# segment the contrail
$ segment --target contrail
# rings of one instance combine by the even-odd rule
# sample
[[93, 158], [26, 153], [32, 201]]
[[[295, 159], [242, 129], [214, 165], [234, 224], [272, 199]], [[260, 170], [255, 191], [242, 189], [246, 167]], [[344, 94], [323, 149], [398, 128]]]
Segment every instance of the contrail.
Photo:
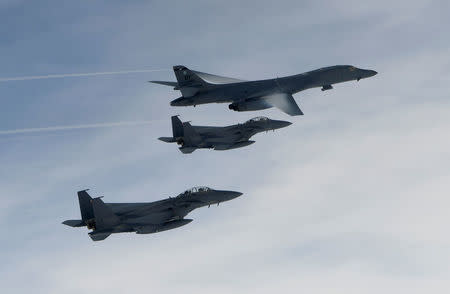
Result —
[[81, 73], [56, 74], [46, 75], [27, 76], [17, 77], [12, 77], [0, 78], [0, 82], [15, 81], [33, 80], [42, 79], [62, 78], [71, 77], [84, 77], [89, 76], [112, 75], [120, 74], [139, 73], [152, 72], [163, 71], [167, 71], [168, 69], [144, 69], [140, 70], [133, 70], [115, 71], [103, 72]]
[[20, 129], [8, 130], [0, 131], [0, 135], [19, 134], [29, 133], [44, 132], [56, 131], [71, 130], [81, 129], [100, 128], [106, 128], [120, 126], [131, 126], [142, 125], [152, 123], [157, 120], [150, 121], [138, 121], [120, 122], [108, 123], [90, 124], [80, 125], [58, 126], [38, 128], [32, 128]]

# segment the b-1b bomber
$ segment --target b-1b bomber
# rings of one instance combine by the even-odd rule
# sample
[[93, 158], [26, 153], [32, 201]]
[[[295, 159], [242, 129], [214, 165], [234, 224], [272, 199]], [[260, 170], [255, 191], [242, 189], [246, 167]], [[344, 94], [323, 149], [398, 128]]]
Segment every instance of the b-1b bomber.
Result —
[[207, 148], [217, 150], [226, 150], [244, 147], [254, 143], [256, 141], [248, 140], [254, 135], [261, 132], [282, 128], [290, 125], [291, 122], [279, 120], [273, 120], [266, 117], [257, 117], [249, 120], [242, 124], [237, 124], [223, 127], [209, 126], [193, 126], [188, 122], [183, 122], [176, 116], [172, 116], [172, 127], [173, 137], [160, 137], [159, 140], [169, 143], [176, 143], [181, 146], [179, 149], [183, 154], [191, 153], [199, 148]]
[[78, 196], [81, 215], [81, 219], [64, 221], [63, 224], [72, 227], [86, 227], [92, 230], [89, 234], [90, 238], [94, 241], [98, 241], [106, 239], [111, 233], [135, 232], [138, 234], [150, 234], [173, 229], [183, 226], [191, 222], [193, 219], [186, 219], [185, 216], [195, 209], [202, 207], [220, 203], [234, 199], [242, 195], [242, 193], [233, 191], [217, 190], [206, 187], [194, 187], [182, 193], [177, 196], [153, 202], [141, 203], [104, 203], [100, 197], [94, 199], [88, 194], [86, 190], [78, 192]]
[[324, 91], [332, 89], [334, 84], [367, 78], [377, 75], [377, 71], [362, 69], [349, 65], [338, 65], [321, 68], [300, 74], [272, 79], [249, 81], [215, 75], [197, 71], [191, 70], [181, 64], [173, 67], [177, 82], [165, 81], [151, 81], [151, 82], [168, 86], [172, 86], [175, 90], [179, 90], [183, 96], [172, 101], [169, 105], [176, 106], [195, 106], [200, 104], [213, 103], [229, 103], [229, 109], [236, 111], [252, 111], [265, 109], [275, 107], [292, 116], [303, 114], [293, 97], [293, 94], [309, 89], [319, 87]]

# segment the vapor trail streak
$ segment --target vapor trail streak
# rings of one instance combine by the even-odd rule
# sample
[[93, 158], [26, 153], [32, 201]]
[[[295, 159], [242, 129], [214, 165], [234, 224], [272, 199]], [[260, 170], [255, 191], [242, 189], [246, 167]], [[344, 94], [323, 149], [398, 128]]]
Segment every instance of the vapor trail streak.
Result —
[[0, 82], [15, 81], [33, 80], [42, 79], [62, 78], [71, 77], [84, 77], [89, 76], [112, 75], [120, 74], [139, 73], [165, 71], [169, 69], [149, 69], [147, 70], [143, 69], [141, 70], [134, 70], [114, 71], [104, 72], [82, 73], [76, 73], [62, 74], [40, 75], [32, 76], [12, 77], [0, 78]]
[[55, 131], [72, 130], [81, 129], [100, 128], [104, 128], [120, 126], [131, 126], [142, 125], [151, 123], [156, 121], [131, 121], [127, 122], [103, 123], [95, 124], [75, 125], [63, 126], [58, 126], [39, 128], [32, 128], [22, 129], [8, 130], [0, 131], [0, 135], [19, 134], [29, 133], [44, 132]]

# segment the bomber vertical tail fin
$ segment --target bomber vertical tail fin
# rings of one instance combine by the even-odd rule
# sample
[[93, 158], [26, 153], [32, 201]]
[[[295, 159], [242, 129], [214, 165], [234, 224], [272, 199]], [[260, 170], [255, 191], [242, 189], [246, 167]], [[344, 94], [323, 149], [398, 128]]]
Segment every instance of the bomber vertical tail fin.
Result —
[[202, 78], [193, 71], [182, 65], [176, 65], [178, 66], [173, 66], [173, 69], [180, 88], [183, 87], [200, 87], [209, 85], [209, 83]]

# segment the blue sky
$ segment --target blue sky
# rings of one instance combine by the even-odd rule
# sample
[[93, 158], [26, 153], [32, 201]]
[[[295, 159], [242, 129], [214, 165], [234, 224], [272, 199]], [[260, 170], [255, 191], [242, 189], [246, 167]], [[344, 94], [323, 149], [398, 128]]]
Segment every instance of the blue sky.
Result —
[[[168, 71], [109, 76], [6, 82], [0, 83], [1, 114], [0, 131], [28, 128], [150, 120], [148, 125], [6, 135], [0, 135], [0, 217], [1, 241], [0, 287], [10, 293], [68, 293], [137, 291], [199, 293], [297, 292], [320, 293], [421, 293], [426, 292], [445, 293], [449, 286], [448, 190], [450, 185], [449, 94], [450, 42], [446, 35], [449, 5], [446, 1], [279, 1], [176, 2], [158, 1], [6, 1], [0, 1], [0, 77], [162, 68]], [[146, 83], [151, 79], [174, 80], [171, 65], [183, 64], [196, 70], [245, 79], [257, 79], [294, 74], [329, 65], [346, 64], [377, 70], [379, 74], [371, 79], [336, 85], [333, 91], [310, 90], [294, 95], [305, 116], [289, 117], [277, 110], [238, 113], [229, 111], [226, 105], [207, 105], [194, 108], [171, 108], [168, 102], [180, 95], [170, 88]], [[92, 243], [85, 231], [62, 226], [61, 221], [79, 216], [76, 191], [90, 187], [93, 196], [104, 195], [107, 202], [152, 201], [175, 195], [196, 184], [244, 192], [244, 196], [215, 208], [195, 210], [191, 225], [155, 235], [116, 234], [104, 242]], [[157, 141], [157, 137], [170, 135], [170, 116], [176, 114], [196, 124], [229, 125], [260, 115], [292, 121], [294, 125], [273, 133], [257, 135], [255, 145], [225, 152], [199, 150], [186, 157], [173, 146]]]

